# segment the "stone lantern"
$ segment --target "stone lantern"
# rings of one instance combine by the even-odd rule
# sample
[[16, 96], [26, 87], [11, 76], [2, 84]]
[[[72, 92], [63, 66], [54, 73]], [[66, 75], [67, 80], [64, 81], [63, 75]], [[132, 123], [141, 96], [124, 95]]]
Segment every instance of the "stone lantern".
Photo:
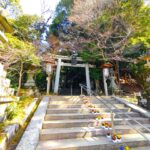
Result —
[[102, 65], [101, 66], [102, 70], [103, 68], [103, 81], [104, 85], [105, 95], [108, 96], [108, 89], [107, 82], [106, 81], [109, 76], [109, 68], [112, 68], [113, 65], [110, 63], [106, 63]]
[[23, 85], [26, 87], [35, 87], [36, 86], [35, 82], [33, 78], [36, 70], [37, 68], [37, 66], [36, 65], [31, 65], [29, 68], [28, 72], [27, 70], [27, 77], [28, 75], [27, 82]]
[[27, 89], [27, 93], [29, 96], [34, 95], [39, 96], [40, 95], [39, 91], [36, 86], [34, 78], [34, 75], [38, 67], [37, 65], [32, 64], [29, 68], [29, 70], [27, 72], [27, 81], [24, 85], [28, 90]]
[[46, 67], [46, 72], [48, 76], [47, 79], [47, 93], [48, 95], [50, 91], [51, 81], [51, 76], [53, 72], [53, 68], [55, 65], [55, 60], [51, 58], [52, 59], [48, 59], [44, 60]]

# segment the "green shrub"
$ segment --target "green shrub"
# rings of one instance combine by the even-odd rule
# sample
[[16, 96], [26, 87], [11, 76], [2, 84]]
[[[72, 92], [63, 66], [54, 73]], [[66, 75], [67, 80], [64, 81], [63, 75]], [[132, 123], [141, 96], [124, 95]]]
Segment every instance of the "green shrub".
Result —
[[7, 115], [7, 120], [9, 121], [13, 121], [13, 120], [18, 122], [22, 120], [25, 114], [25, 111], [26, 107], [30, 105], [33, 101], [33, 97], [28, 97], [25, 96], [21, 97], [20, 101], [16, 103], [16, 102], [11, 103], [6, 109], [5, 112]]
[[21, 115], [21, 118], [24, 114], [22, 108], [18, 107], [17, 103], [13, 102], [15, 103], [12, 103], [7, 107], [5, 113], [6, 111], [7, 116], [7, 120], [11, 121], [12, 120], [15, 118], [18, 118], [19, 119]]
[[35, 77], [35, 79], [36, 85], [40, 92], [41, 91], [46, 91], [47, 83], [46, 79], [47, 77], [46, 72], [41, 69], [39, 69], [36, 74]]

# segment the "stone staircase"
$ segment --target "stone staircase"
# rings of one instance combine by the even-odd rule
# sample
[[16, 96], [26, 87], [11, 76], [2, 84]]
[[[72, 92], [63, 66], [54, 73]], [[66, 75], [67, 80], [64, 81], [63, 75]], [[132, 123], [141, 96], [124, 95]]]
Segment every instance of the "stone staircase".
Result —
[[[118, 150], [121, 145], [127, 145], [136, 150], [150, 150], [150, 142], [145, 138], [145, 136], [150, 139], [150, 133], [141, 126], [133, 121], [133, 118], [144, 125], [145, 127], [150, 128], [150, 120], [139, 113], [135, 112], [123, 104], [119, 103], [116, 99], [106, 98], [104, 100], [107, 104], [116, 114], [114, 117], [115, 132], [121, 135], [122, 139], [121, 143], [114, 143], [106, 137], [107, 131], [98, 126], [95, 119], [98, 114], [93, 114], [89, 112], [89, 109], [78, 96], [52, 96], [50, 100], [48, 105], [47, 110], [40, 135], [39, 143], [36, 150]], [[104, 118], [102, 122], [106, 121], [111, 123], [111, 114], [109, 109], [100, 101], [93, 97], [90, 97], [91, 104], [94, 104]], [[132, 127], [128, 125], [128, 124], [125, 120], [132, 124]], [[143, 134], [139, 134], [136, 130], [140, 130]], [[128, 114], [129, 118], [125, 115]]]

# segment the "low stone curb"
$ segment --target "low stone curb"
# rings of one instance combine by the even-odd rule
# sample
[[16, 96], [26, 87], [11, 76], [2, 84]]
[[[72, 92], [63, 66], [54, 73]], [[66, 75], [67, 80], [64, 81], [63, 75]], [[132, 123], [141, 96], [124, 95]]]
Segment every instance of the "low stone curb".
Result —
[[0, 146], [0, 150], [2, 150], [6, 149], [6, 145], [7, 137], [3, 137], [5, 138], [1, 141]]
[[45, 96], [40, 103], [34, 115], [31, 120], [22, 137], [19, 143], [16, 148], [16, 150], [35, 150], [37, 145], [39, 141], [39, 137], [40, 131], [42, 128], [42, 123], [44, 119], [44, 117], [46, 113], [47, 108], [50, 96], [49, 98], [49, 96]]
[[150, 112], [147, 110], [143, 108], [141, 108], [141, 107], [129, 102], [128, 102], [125, 100], [121, 98], [115, 96], [111, 96], [120, 102], [131, 108], [135, 111], [140, 113], [144, 116], [150, 118]]
[[[14, 136], [18, 130], [19, 128], [19, 124], [12, 124], [14, 125], [10, 125], [5, 128], [6, 137], [4, 138], [0, 144], [0, 150], [5, 150], [6, 148], [7, 143], [11, 141], [11, 140]], [[36, 103], [37, 103], [38, 99], [35, 99], [34, 102], [32, 102], [26, 110], [26, 115], [22, 121], [22, 124], [24, 124], [24, 123], [27, 119]]]

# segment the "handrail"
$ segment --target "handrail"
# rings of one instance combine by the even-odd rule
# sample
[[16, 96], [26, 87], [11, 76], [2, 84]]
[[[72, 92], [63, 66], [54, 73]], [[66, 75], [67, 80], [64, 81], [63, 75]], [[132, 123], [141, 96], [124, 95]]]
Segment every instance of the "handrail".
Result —
[[[121, 115], [119, 113], [114, 112], [114, 110], [105, 103], [103, 98], [100, 99], [97, 96], [96, 92], [93, 91], [91, 89], [90, 90], [85, 86], [86, 85], [80, 84], [80, 87], [87, 91], [86, 92], [90, 92], [90, 96], [92, 96], [92, 95], [95, 96], [99, 101], [101, 101], [106, 107], [109, 108], [109, 111], [113, 112], [115, 114], [119, 116], [119, 118], [122, 118]], [[122, 119], [128, 124], [133, 130], [137, 131], [141, 135], [148, 141], [150, 142], [150, 139], [149, 138], [147, 138], [147, 136], [144, 135], [144, 133], [142, 131], [139, 131], [140, 130], [132, 127], [132, 124], [130, 122], [128, 122], [128, 120], [126, 120], [125, 118]], [[124, 113], [125, 116], [128, 117], [129, 119], [132, 119], [132, 121], [134, 121], [135, 123], [139, 124], [141, 127], [143, 127], [145, 130], [147, 130], [148, 132], [150, 132], [150, 129], [144, 126], [139, 122], [135, 119], [128, 115], [128, 114]], [[114, 106], [114, 104], [111, 103], [111, 105], [113, 105], [113, 107], [115, 107], [119, 112], [123, 112], [118, 109], [116, 106]], [[101, 99], [103, 99], [102, 101]]]
[[[142, 124], [135, 119], [128, 115], [128, 114], [124, 114], [131, 119], [131, 117], [133, 121], [134, 121], [145, 129], [150, 132], [150, 129], [144, 126], [142, 125], [144, 124]], [[113, 105], [117, 110], [117, 108], [118, 107], [114, 106], [114, 104], [110, 102], [112, 106]], [[121, 112], [119, 109], [118, 110]]]
[[[133, 128], [132, 125], [127, 119], [123, 118], [123, 119], [130, 127], [139, 133], [150, 142], [150, 139], [145, 136], [143, 132], [139, 131], [141, 129], [137, 129], [136, 127]], [[139, 122], [135, 119], [128, 115], [129, 114], [124, 113], [124, 115], [130, 119], [132, 119], [132, 121], [133, 121], [142, 127], [149, 132], [150, 132], [150, 128], [149, 130], [148, 128], [144, 126]], [[121, 112], [114, 104], [110, 102], [112, 104], [110, 105], [114, 105], [112, 106], [114, 107], [120, 112]], [[120, 118], [121, 116], [120, 115], [116, 113]]]
[[[85, 85], [81, 84], [80, 83], [80, 88], [82, 86], [83, 89], [88, 90], [88, 89]], [[94, 95], [95, 97], [94, 93], [95, 94], [90, 88], [90, 91], [87, 91], [87, 93], [90, 92], [90, 97], [93, 93], [93, 97]], [[109, 110], [112, 108], [110, 107], [106, 104], [104, 103], [106, 102], [102, 102], [108, 109], [109, 107]]]

